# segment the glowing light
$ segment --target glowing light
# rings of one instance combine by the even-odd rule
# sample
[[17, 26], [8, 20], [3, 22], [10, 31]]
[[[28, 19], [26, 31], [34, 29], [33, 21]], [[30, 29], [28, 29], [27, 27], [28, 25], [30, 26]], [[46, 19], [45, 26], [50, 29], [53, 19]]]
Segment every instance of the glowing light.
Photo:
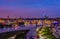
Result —
[[39, 27], [35, 30], [38, 31], [39, 31], [40, 27]]
[[51, 21], [50, 20], [46, 20], [45, 19], [44, 24], [50, 25], [51, 23]]
[[29, 21], [25, 21], [24, 24], [25, 26], [29, 26], [30, 24], [30, 22]]
[[27, 21], [25, 22], [24, 23], [25, 26], [29, 24], [28, 23]]
[[39, 24], [37, 25], [40, 25], [41, 21], [39, 19], [37, 23]]
[[39, 39], [44, 39], [44, 38], [40, 33], [39, 35]]
[[6, 22], [4, 20], [0, 20], [1, 24], [2, 23]]

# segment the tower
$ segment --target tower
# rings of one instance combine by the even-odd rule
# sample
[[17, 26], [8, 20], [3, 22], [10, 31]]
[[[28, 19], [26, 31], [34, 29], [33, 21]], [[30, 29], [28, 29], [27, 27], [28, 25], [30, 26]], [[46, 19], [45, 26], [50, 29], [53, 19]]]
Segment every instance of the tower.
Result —
[[21, 19], [21, 16], [20, 17]]
[[9, 19], [9, 16], [7, 16], [7, 19]]
[[48, 18], [48, 16], [44, 15], [44, 18]]

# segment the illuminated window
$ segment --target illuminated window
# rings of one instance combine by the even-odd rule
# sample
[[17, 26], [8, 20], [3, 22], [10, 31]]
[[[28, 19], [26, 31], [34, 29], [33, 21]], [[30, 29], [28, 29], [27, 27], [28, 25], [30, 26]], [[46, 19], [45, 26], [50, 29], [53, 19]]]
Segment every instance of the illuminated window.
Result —
[[30, 24], [29, 20], [28, 22], [27, 20], [25, 23], [26, 26], [29, 26]]
[[0, 20], [1, 24], [2, 23], [6, 22], [4, 20]]
[[47, 24], [51, 24], [51, 21], [47, 20], [45, 20], [46, 25]]

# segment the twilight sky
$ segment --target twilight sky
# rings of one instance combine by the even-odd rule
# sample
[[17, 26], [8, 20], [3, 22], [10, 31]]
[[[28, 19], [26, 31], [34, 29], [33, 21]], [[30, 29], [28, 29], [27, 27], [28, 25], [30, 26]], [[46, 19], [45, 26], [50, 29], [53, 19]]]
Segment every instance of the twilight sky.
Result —
[[20, 17], [18, 16], [26, 17], [30, 17], [28, 18], [33, 17], [39, 17], [39, 18], [44, 16], [45, 15], [46, 15], [50, 17], [60, 17], [60, 0], [0, 0], [0, 17], [8, 17], [6, 16], [15, 17]]

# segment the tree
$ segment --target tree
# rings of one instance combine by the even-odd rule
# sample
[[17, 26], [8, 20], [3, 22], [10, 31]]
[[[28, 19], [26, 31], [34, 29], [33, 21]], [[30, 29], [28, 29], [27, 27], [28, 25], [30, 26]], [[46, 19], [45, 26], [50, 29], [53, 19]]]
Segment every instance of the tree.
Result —
[[44, 27], [43, 25], [42, 29], [40, 29], [38, 33], [41, 35], [39, 36], [41, 36], [45, 39], [58, 39], [56, 37], [52, 35], [52, 33], [49, 28], [51, 27], [46, 26]]

